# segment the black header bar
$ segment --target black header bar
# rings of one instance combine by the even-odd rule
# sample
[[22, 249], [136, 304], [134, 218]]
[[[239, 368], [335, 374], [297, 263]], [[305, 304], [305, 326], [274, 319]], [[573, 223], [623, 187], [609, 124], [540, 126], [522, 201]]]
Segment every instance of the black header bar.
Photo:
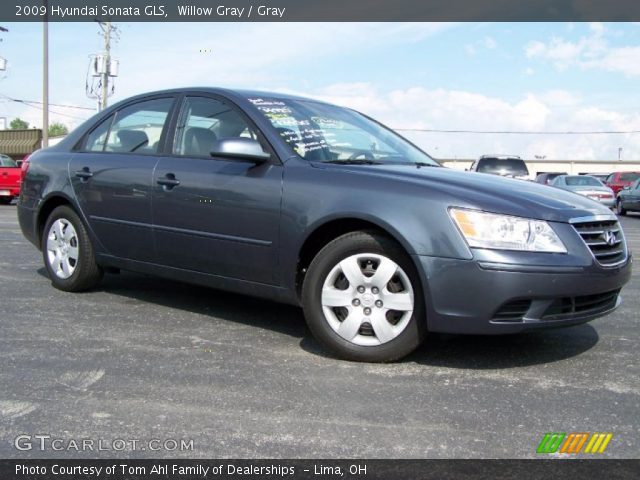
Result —
[[327, 22], [416, 21], [420, 22], [447, 21], [640, 21], [640, 3], [636, 0], [225, 0], [13, 0], [1, 0], [0, 5], [0, 22], [19, 22], [38, 21], [67, 22], [88, 21], [147, 22]]

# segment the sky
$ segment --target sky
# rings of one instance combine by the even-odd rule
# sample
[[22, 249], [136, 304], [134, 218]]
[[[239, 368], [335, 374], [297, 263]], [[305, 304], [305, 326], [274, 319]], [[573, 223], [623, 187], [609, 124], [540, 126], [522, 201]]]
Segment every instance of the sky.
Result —
[[[629, 23], [156, 23], [117, 23], [118, 37], [111, 51], [120, 64], [112, 102], [146, 91], [185, 86], [220, 86], [295, 93], [355, 108], [395, 128], [436, 158], [474, 158], [487, 153], [514, 154], [526, 158], [609, 160], [640, 160], [640, 25]], [[49, 28], [50, 60], [50, 103], [63, 106], [51, 106], [50, 122], [61, 122], [73, 128], [92, 115], [96, 101], [86, 97], [85, 86], [90, 55], [102, 52], [101, 30], [96, 23], [51, 23]], [[39, 127], [42, 121], [42, 109], [12, 100], [42, 101], [42, 25], [38, 23], [2, 24], [10, 32], [0, 34], [0, 56], [8, 60], [7, 69], [0, 78], [0, 117], [20, 117]], [[498, 132], [639, 132], [614, 134], [534, 134], [418, 132], [411, 129]]]

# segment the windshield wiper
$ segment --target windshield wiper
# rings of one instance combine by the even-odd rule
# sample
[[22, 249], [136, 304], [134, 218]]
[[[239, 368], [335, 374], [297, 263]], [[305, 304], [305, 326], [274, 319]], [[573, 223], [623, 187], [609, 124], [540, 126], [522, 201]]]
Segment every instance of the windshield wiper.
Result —
[[370, 159], [337, 159], [324, 161], [322, 163], [340, 164], [349, 165], [381, 165], [384, 163], [379, 161]]
[[419, 168], [422, 167], [440, 167], [440, 165], [428, 163], [426, 162], [413, 162], [413, 164]]

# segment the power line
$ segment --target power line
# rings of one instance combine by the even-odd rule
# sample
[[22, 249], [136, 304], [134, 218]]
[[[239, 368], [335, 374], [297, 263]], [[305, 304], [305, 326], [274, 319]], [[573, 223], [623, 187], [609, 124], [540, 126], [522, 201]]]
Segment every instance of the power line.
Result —
[[[82, 106], [74, 105], [59, 104], [49, 103], [50, 106], [53, 106], [65, 108], [69, 108], [85, 110], [95, 111], [95, 108]], [[37, 104], [41, 105], [44, 103], [39, 101], [34, 101], [23, 99], [15, 99], [2, 94], [0, 95], [6, 99], [17, 103], [32, 104]]]
[[404, 128], [396, 128], [397, 131], [434, 133], [481, 134], [498, 134], [521, 135], [600, 135], [623, 134], [636, 134], [640, 133], [640, 130], [620, 131], [490, 131], [468, 130], [454, 130], [432, 129]]
[[[80, 117], [61, 112], [51, 109], [49, 109], [51, 113], [62, 116], [77, 120], [81, 120], [82, 121], [86, 120], [86, 117]], [[26, 106], [32, 108], [39, 109], [37, 110], [43, 111], [43, 109], [42, 102], [37, 102], [41, 104], [40, 105], [36, 105], [29, 103], [23, 102], [19, 102]]]

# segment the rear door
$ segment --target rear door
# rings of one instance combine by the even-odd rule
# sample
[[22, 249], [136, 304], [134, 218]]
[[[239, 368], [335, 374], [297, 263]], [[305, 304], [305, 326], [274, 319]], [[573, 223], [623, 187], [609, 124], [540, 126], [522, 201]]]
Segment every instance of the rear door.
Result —
[[123, 258], [142, 261], [153, 261], [153, 244], [151, 203], [153, 172], [163, 147], [169, 116], [175, 102], [175, 96], [160, 96], [147, 98], [125, 106], [101, 122], [87, 135], [79, 152], [73, 155], [69, 168], [71, 181], [80, 206], [91, 227], [109, 254]]
[[[227, 277], [269, 284], [277, 283], [274, 274], [276, 269], [283, 170], [282, 166], [254, 124], [234, 105], [222, 97], [191, 95], [184, 97], [175, 132], [172, 155], [163, 157], [159, 161], [156, 170], [153, 189], [153, 216], [157, 259], [159, 264]], [[264, 150], [272, 153], [271, 161], [259, 164], [221, 156], [212, 157], [210, 153], [215, 139], [226, 137], [249, 137], [261, 141]], [[167, 180], [174, 184], [167, 186]]]

